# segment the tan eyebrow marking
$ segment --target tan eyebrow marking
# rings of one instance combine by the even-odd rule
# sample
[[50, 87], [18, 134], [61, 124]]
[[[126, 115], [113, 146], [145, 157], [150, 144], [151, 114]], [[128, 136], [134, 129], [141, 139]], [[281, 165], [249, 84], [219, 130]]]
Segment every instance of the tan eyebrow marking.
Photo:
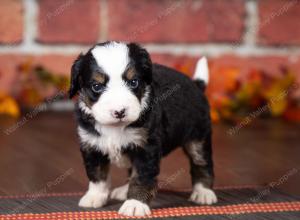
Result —
[[127, 70], [125, 76], [128, 80], [129, 80], [133, 79], [136, 74], [133, 68], [131, 68]]
[[93, 79], [98, 82], [101, 83], [105, 83], [105, 75], [101, 73], [94, 73], [93, 75]]

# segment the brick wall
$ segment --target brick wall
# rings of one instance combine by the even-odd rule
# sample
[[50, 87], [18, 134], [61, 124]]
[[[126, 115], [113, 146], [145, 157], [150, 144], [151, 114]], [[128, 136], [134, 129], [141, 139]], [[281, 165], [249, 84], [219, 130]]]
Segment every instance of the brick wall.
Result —
[[153, 60], [171, 66], [181, 63], [191, 63], [188, 72], [192, 72], [195, 62], [199, 56], [205, 55], [209, 57], [211, 68], [218, 69], [225, 65], [241, 68], [241, 74], [246, 74], [250, 68], [258, 68], [274, 74], [278, 73], [281, 66], [288, 66], [298, 77], [300, 73], [300, 0], [294, 0], [162, 0], [21, 0], [1, 0], [0, 5], [0, 88], [10, 91], [13, 83], [18, 77], [17, 64], [29, 60], [34, 63], [40, 63], [49, 69], [58, 73], [69, 74], [70, 65], [78, 53], [85, 50], [94, 43], [112, 39], [128, 41], [136, 41], [142, 43], [151, 53]]

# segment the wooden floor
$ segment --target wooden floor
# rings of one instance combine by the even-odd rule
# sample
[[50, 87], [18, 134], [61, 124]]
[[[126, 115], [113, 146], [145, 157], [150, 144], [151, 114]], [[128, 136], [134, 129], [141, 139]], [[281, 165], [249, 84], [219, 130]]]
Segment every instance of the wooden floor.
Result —
[[[4, 119], [0, 119], [0, 127], [1, 131], [0, 138], [0, 195], [33, 194], [41, 192], [51, 193], [56, 192], [75, 192], [87, 190], [87, 180], [80, 155], [76, 132], [76, 127], [72, 113], [39, 113], [31, 119], [15, 121]], [[237, 134], [230, 136], [226, 131], [232, 126], [219, 124], [214, 126], [214, 155], [216, 178], [215, 186], [224, 186], [268, 184], [276, 185], [282, 190], [300, 196], [300, 125], [277, 121], [266, 121], [258, 120], [253, 122], [248, 126], [241, 129]], [[160, 178], [160, 187], [167, 188], [190, 188], [190, 183], [188, 163], [181, 150], [177, 150], [163, 160]], [[112, 180], [113, 186], [122, 184], [126, 177], [126, 172], [116, 168], [112, 168]], [[5, 129], [18, 125], [16, 129], [9, 134], [5, 134]]]

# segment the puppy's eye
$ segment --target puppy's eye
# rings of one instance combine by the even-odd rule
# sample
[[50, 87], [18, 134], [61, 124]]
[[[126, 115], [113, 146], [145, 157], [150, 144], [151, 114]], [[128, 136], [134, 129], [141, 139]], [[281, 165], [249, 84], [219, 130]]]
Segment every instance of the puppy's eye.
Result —
[[128, 84], [130, 88], [135, 89], [139, 86], [139, 82], [138, 79], [133, 79], [129, 81], [128, 80]]
[[97, 93], [101, 93], [104, 89], [104, 86], [103, 85], [99, 83], [92, 84], [92, 88], [91, 86], [93, 92]]

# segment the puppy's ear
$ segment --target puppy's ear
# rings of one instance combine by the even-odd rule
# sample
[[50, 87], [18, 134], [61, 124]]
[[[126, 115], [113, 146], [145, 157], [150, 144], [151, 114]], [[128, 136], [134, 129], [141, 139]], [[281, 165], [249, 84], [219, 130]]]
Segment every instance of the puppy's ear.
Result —
[[80, 75], [82, 66], [83, 54], [80, 54], [75, 61], [72, 66], [71, 71], [71, 78], [70, 82], [69, 97], [71, 98], [75, 96], [79, 90], [80, 88]]
[[135, 43], [129, 43], [128, 46], [129, 50], [129, 54], [131, 58], [135, 61], [135, 66], [138, 71], [144, 74], [145, 78], [145, 80], [149, 83], [151, 82], [152, 78], [152, 62], [149, 54], [146, 49]]

